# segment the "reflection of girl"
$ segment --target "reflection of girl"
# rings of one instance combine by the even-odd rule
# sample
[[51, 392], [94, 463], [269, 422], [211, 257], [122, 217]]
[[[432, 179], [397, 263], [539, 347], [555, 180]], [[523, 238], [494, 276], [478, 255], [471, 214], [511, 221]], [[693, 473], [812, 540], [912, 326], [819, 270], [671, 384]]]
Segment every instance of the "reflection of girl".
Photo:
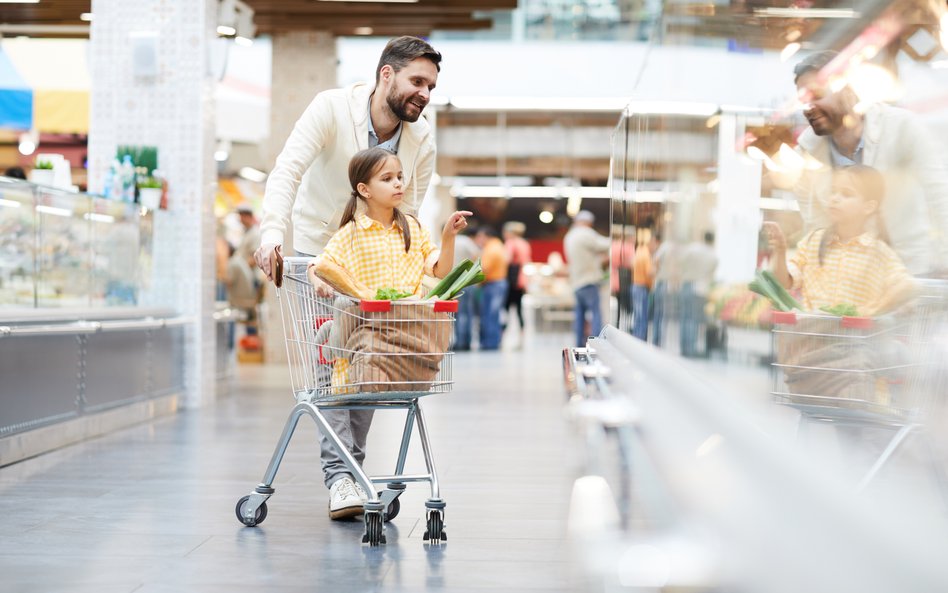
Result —
[[[774, 273], [785, 288], [801, 289], [804, 306], [811, 310], [843, 304], [854, 305], [860, 315], [870, 316], [890, 310], [912, 295], [913, 282], [903, 263], [889, 246], [886, 231], [880, 217], [880, 207], [884, 194], [884, 177], [876, 170], [865, 166], [858, 165], [839, 170], [834, 174], [832, 195], [827, 205], [831, 226], [811, 232], [799, 244], [795, 255], [788, 261], [786, 257], [786, 240], [778, 225], [772, 222], [765, 223], [774, 255]], [[873, 219], [875, 223], [875, 233], [871, 231]]]

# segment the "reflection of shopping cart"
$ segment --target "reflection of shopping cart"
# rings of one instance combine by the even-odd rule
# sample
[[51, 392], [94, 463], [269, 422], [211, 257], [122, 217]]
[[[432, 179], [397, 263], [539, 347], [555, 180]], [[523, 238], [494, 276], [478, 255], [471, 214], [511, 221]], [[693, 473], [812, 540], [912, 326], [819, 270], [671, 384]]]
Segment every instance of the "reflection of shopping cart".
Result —
[[942, 476], [924, 431], [927, 414], [931, 411], [939, 382], [940, 367], [931, 347], [932, 337], [941, 322], [942, 300], [931, 295], [927, 298], [923, 295], [913, 307], [907, 308], [898, 314], [880, 318], [840, 317], [817, 314], [773, 312], [774, 394], [778, 402], [797, 408], [801, 413], [798, 437], [804, 438], [811, 422], [829, 422], [856, 427], [875, 427], [892, 431], [893, 435], [886, 447], [859, 484], [860, 491], [866, 487], [910, 435], [924, 435], [940, 485]]
[[[383, 523], [395, 517], [400, 507], [398, 498], [409, 482], [429, 482], [432, 496], [427, 500], [427, 529], [423, 539], [436, 544], [447, 538], [444, 529], [444, 508], [424, 418], [419, 401], [422, 396], [450, 391], [452, 387], [452, 354], [447, 349], [453, 329], [457, 301], [359, 301], [345, 297], [319, 298], [305, 275], [309, 258], [286, 258], [284, 285], [278, 292], [285, 331], [292, 386], [297, 403], [290, 415], [262, 481], [251, 494], [239, 499], [236, 510], [238, 519], [247, 526], [259, 524], [267, 515], [266, 501], [274, 492], [272, 483], [300, 417], [309, 415], [333, 445], [356, 479], [370, 497], [365, 506], [363, 543], [374, 545], [385, 542]], [[407, 409], [407, 415], [394, 475], [368, 477], [327, 421], [321, 409]], [[416, 421], [428, 472], [420, 475], [403, 474], [412, 431]], [[377, 494], [372, 484], [387, 484], [386, 490]]]

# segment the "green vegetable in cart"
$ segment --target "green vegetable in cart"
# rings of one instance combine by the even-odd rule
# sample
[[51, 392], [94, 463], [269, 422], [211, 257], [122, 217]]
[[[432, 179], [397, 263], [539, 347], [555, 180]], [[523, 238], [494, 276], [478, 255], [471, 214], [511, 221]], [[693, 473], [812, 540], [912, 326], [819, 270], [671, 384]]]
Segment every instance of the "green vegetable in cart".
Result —
[[411, 297], [412, 293], [403, 292], [393, 288], [381, 288], [376, 291], [375, 300], [398, 300]]
[[855, 305], [848, 303], [842, 303], [831, 306], [825, 306], [820, 308], [820, 310], [834, 316], [838, 316], [855, 317], [859, 315], [858, 311]]
[[473, 267], [474, 263], [470, 259], [465, 259], [460, 262], [442, 279], [438, 283], [426, 296], [427, 299], [440, 298], [458, 279], [463, 274]]
[[778, 311], [787, 312], [796, 309], [802, 309], [801, 305], [791, 296], [770, 271], [764, 270], [758, 270], [755, 279], [747, 286], [750, 290], [770, 300], [774, 307]]
[[482, 282], [483, 276], [479, 259], [472, 267], [459, 277], [456, 281], [446, 292], [441, 295], [441, 299], [448, 300], [456, 298], [459, 293], [465, 288], [478, 283], [478, 277], [480, 276]]
[[431, 299], [451, 300], [457, 298], [464, 288], [483, 282], [485, 278], [481, 270], [480, 259], [476, 262], [465, 259], [452, 269], [428, 294], [426, 298]]

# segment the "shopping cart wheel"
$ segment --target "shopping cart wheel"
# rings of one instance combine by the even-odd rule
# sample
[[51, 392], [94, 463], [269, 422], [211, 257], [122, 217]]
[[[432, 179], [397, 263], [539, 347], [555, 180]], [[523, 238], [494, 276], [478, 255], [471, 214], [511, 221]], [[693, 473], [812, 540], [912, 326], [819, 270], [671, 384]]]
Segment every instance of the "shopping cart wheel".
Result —
[[267, 516], [267, 506], [265, 501], [256, 509], [253, 519], [251, 519], [245, 516], [244, 511], [245, 505], [250, 501], [250, 496], [248, 495], [239, 499], [235, 509], [238, 520], [246, 526], [251, 526], [251, 527], [263, 522]]
[[362, 539], [362, 543], [372, 546], [377, 546], [386, 543], [386, 539], [383, 530], [383, 522], [382, 513], [378, 511], [366, 511], [364, 514], [365, 528], [365, 532]]
[[[398, 498], [395, 498], [388, 506], [383, 515], [384, 521], [388, 522], [392, 520], [399, 514], [400, 510], [400, 502]], [[379, 496], [383, 495], [380, 491]]]
[[423, 540], [436, 545], [448, 539], [444, 530], [443, 515], [443, 511], [439, 510], [428, 510], [427, 527], [423, 537]]

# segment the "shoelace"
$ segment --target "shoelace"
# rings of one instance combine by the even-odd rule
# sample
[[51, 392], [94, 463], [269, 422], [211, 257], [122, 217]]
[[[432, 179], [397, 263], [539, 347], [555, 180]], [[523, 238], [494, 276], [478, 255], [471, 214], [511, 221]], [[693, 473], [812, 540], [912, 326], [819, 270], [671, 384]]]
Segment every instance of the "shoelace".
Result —
[[355, 484], [349, 480], [345, 480], [340, 486], [338, 491], [344, 498], [353, 497], [359, 497], [357, 492], [355, 488]]

